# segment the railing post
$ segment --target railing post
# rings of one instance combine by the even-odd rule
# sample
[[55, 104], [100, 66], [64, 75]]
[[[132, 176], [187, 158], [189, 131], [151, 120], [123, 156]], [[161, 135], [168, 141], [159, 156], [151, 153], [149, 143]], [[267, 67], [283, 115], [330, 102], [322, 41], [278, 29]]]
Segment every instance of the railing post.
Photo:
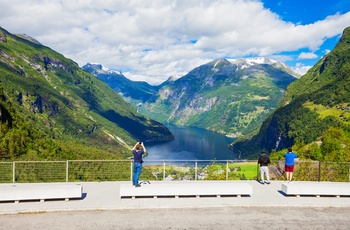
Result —
[[197, 160], [195, 160], [195, 180], [199, 179], [198, 178], [198, 167]]
[[228, 164], [228, 160], [226, 160], [226, 180], [228, 180], [228, 168], [229, 170]]
[[69, 172], [69, 168], [68, 159], [66, 162], [66, 182], [68, 182], [69, 178], [68, 179]]
[[164, 159], [163, 164], [163, 182], [165, 180], [166, 172], [166, 164]]
[[15, 160], [13, 163], [13, 183], [15, 183]]
[[319, 161], [318, 175], [318, 182], [320, 182], [321, 168], [321, 161]]
[[130, 169], [130, 173], [131, 177], [129, 178], [131, 178], [131, 182], [133, 182], [133, 161], [130, 161], [130, 167], [131, 165]]

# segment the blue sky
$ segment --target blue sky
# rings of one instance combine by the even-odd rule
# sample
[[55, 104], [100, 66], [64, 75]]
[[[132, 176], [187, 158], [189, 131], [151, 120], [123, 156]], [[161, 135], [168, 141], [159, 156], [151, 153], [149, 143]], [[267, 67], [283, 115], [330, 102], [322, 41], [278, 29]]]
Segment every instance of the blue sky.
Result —
[[[269, 9], [273, 12], [279, 15], [282, 20], [298, 25], [303, 25], [310, 24], [326, 19], [329, 15], [344, 14], [350, 11], [350, 0], [275, 0], [263, 0], [262, 2], [265, 8]], [[297, 59], [297, 60], [286, 61], [287, 64], [294, 66], [298, 63], [301, 63], [306, 66], [312, 66], [329, 51], [333, 49], [336, 44], [340, 39], [340, 35], [329, 38], [324, 38], [324, 43], [320, 46], [319, 50], [314, 51], [315, 57], [316, 58], [304, 59], [301, 61]], [[300, 52], [311, 52], [307, 48], [303, 48], [287, 53], [291, 55], [299, 56]]]
[[26, 34], [73, 60], [82, 66], [89, 62], [102, 64], [108, 68], [122, 71], [125, 76], [132, 80], [145, 81], [156, 86], [171, 76], [183, 76], [196, 67], [218, 58], [234, 59], [248, 57], [264, 57], [284, 62], [297, 72], [303, 74], [327, 53], [332, 50], [346, 27], [350, 26], [350, 0], [182, 0], [76, 0], [72, 1], [56, 0], [0, 0], [0, 26], [12, 33]]
[[350, 11], [350, 0], [263, 0], [262, 2], [265, 8], [269, 9], [273, 12], [277, 13], [283, 20], [292, 22], [298, 24], [306, 24], [313, 23], [316, 21], [325, 19], [327, 16], [336, 14], [337, 13], [343, 14]]

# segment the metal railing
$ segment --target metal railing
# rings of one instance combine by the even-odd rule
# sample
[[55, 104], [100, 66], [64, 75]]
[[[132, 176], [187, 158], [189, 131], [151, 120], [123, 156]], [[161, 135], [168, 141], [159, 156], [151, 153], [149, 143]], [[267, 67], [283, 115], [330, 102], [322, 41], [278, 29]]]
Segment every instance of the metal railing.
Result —
[[[26, 161], [0, 162], [0, 183], [64, 182], [89, 181], [127, 181], [131, 180], [133, 172], [133, 162], [129, 160], [68, 160], [66, 161]], [[222, 160], [182, 160], [164, 161], [150, 161], [145, 163], [141, 175], [141, 180], [255, 180], [260, 179], [259, 171], [259, 167], [256, 161]], [[303, 181], [335, 181], [350, 182], [350, 162], [329, 162], [307, 161], [300, 161], [296, 163], [293, 179]], [[269, 166], [270, 176], [271, 180], [285, 180], [284, 161], [273, 161]]]

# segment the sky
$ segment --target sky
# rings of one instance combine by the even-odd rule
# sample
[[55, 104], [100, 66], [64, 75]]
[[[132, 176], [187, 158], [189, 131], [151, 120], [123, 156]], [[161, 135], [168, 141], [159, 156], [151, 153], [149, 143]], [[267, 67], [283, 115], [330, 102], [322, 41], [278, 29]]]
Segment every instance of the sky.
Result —
[[234, 59], [252, 57], [264, 57], [283, 62], [290, 66], [294, 71], [303, 74], [325, 55], [332, 50], [339, 40], [344, 29], [350, 25], [350, 0], [0, 0], [0, 26], [11, 33], [28, 35], [82, 66], [88, 63], [99, 63], [110, 69], [119, 70], [128, 78], [134, 81], [145, 81], [152, 85], [159, 85], [171, 76], [182, 76], [199, 66], [219, 58]]

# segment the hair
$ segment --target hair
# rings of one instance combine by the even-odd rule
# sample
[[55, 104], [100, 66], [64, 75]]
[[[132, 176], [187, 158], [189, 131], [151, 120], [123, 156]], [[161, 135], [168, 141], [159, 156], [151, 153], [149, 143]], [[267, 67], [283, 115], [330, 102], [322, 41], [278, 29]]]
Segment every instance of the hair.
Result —
[[288, 151], [291, 152], [292, 152], [292, 148], [288, 148]]

